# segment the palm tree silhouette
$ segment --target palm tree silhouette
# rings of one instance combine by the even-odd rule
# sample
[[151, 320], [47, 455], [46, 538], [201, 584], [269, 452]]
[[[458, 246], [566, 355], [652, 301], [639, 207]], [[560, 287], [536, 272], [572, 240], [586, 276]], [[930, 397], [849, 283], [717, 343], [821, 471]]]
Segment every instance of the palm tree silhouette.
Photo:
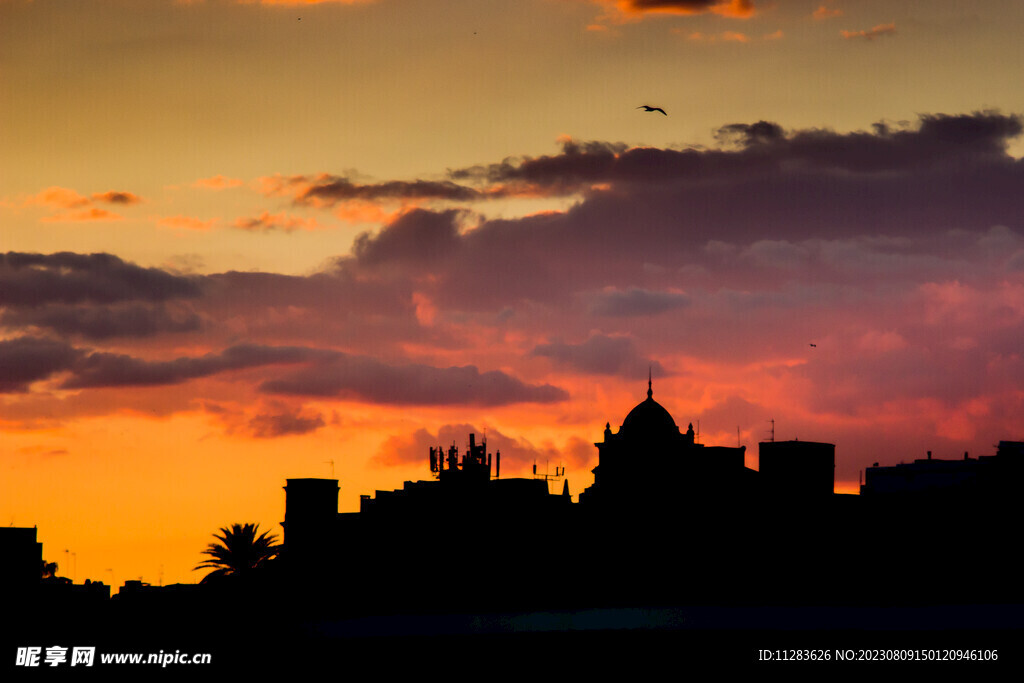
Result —
[[220, 543], [211, 543], [202, 553], [211, 557], [198, 565], [194, 569], [212, 568], [215, 570], [203, 577], [201, 584], [224, 578], [233, 578], [242, 579], [252, 575], [256, 571], [264, 567], [280, 552], [281, 546], [276, 544], [277, 537], [269, 532], [264, 532], [257, 537], [258, 524], [248, 524], [241, 525], [236, 523], [229, 527], [220, 528], [220, 534], [213, 534]]

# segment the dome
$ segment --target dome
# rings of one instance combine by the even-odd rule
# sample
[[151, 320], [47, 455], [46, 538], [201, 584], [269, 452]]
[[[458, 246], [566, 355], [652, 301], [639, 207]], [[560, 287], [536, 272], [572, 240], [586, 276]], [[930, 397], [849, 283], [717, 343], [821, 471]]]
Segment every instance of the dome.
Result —
[[653, 399], [650, 381], [646, 399], [631, 410], [622, 424], [622, 430], [632, 435], [646, 435], [655, 436], [663, 433], [678, 434], [679, 430], [671, 415], [666, 409]]

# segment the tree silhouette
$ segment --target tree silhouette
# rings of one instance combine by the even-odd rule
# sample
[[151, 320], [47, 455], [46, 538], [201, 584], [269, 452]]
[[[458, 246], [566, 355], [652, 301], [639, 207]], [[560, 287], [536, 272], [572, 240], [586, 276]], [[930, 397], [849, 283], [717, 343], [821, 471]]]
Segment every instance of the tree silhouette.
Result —
[[224, 578], [242, 579], [251, 576], [278, 555], [281, 547], [275, 543], [277, 539], [275, 535], [265, 532], [257, 536], [258, 524], [233, 524], [230, 528], [226, 527], [220, 529], [221, 534], [213, 534], [220, 543], [211, 543], [202, 553], [211, 557], [198, 565], [194, 569], [212, 568], [214, 571], [206, 575], [200, 583], [205, 583]]

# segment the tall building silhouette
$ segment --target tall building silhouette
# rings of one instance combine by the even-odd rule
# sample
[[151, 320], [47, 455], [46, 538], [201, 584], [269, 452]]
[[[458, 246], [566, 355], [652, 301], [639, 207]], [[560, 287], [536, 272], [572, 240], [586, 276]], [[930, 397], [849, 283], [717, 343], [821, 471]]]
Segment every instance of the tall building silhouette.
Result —
[[692, 422], [683, 433], [669, 412], [653, 398], [652, 382], [649, 378], [646, 398], [629, 412], [616, 432], [612, 432], [610, 423], [606, 423], [602, 441], [597, 443], [599, 463], [592, 471], [595, 482], [581, 493], [579, 499], [582, 505], [629, 510], [636, 507], [675, 507], [692, 504], [708, 497], [744, 497], [756, 486], [756, 472], [745, 467], [745, 447], [712, 447], [697, 443]]

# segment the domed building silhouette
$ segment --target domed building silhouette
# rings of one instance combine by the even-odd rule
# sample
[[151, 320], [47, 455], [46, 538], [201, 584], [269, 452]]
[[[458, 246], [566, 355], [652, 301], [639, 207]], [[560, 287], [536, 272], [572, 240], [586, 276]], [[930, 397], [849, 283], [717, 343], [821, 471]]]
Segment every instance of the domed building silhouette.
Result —
[[603, 442], [594, 443], [599, 452], [599, 464], [593, 469], [594, 483], [580, 494], [580, 504], [614, 508], [682, 507], [713, 497], [736, 497], [752, 493], [757, 483], [757, 472], [745, 467], [745, 447], [709, 447], [697, 442], [692, 422], [683, 433], [670, 413], [653, 398], [652, 382], [649, 378], [646, 398], [629, 412], [617, 432], [612, 432], [610, 423], [606, 423]]

